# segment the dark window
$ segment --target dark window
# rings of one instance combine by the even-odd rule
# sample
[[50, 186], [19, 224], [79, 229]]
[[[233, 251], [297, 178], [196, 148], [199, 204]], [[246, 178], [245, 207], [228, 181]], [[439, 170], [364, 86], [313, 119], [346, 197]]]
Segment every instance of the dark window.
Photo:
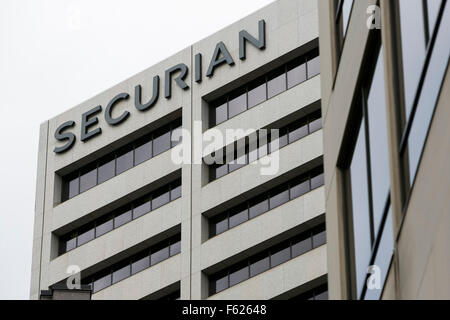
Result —
[[75, 196], [79, 194], [79, 190], [80, 186], [79, 187], [80, 181], [78, 175], [76, 177], [69, 181], [68, 186], [68, 199], [72, 198]]
[[301, 179], [297, 179], [299, 180], [295, 181], [293, 186], [291, 187], [290, 192], [290, 198], [293, 199], [301, 196], [309, 192], [310, 190], [310, 183], [309, 179], [307, 180]]
[[229, 228], [232, 228], [243, 223], [243, 222], [247, 221], [249, 217], [248, 214], [248, 209], [246, 208], [239, 208], [243, 210], [238, 213], [231, 215], [230, 214], [229, 223]]
[[71, 250], [75, 249], [77, 245], [76, 244], [77, 239], [75, 238], [72, 239], [67, 241], [66, 243], [65, 252], [71, 251]]
[[251, 219], [262, 214], [268, 211], [269, 209], [269, 203], [268, 199], [265, 197], [264, 197], [260, 199], [252, 202], [250, 205], [249, 214]]
[[228, 112], [227, 103], [224, 103], [219, 106], [215, 108], [215, 124], [217, 125], [221, 123], [226, 121], [228, 118]]
[[144, 143], [135, 148], [135, 165], [138, 165], [148, 160], [152, 157], [152, 142], [151, 140], [149, 141]]
[[170, 245], [170, 256], [173, 256], [181, 252], [181, 241], [178, 241]]
[[368, 187], [367, 166], [365, 134], [364, 127], [360, 127], [359, 133], [350, 167], [350, 175], [353, 218], [353, 228], [355, 252], [356, 278], [358, 297], [362, 291], [365, 279], [367, 267], [369, 263], [371, 252], [371, 233], [369, 215], [369, 198]]
[[119, 215], [115, 217], [114, 222], [114, 228], [117, 228], [124, 224], [125, 224], [131, 221], [132, 219], [132, 211], [130, 210], [126, 212]]
[[320, 118], [321, 119], [317, 119], [309, 123], [309, 133], [311, 134], [321, 129], [322, 129], [322, 119]]
[[77, 241], [77, 246], [80, 246], [94, 239], [95, 237], [95, 229], [91, 229], [79, 235]]
[[248, 163], [248, 154], [244, 154], [230, 163], [229, 166], [229, 173], [230, 173], [239, 169], [247, 165]]
[[114, 177], [116, 173], [115, 174], [115, 169], [116, 165], [114, 157], [109, 157], [100, 162], [98, 169], [98, 182], [99, 184], [104, 182]]
[[229, 113], [229, 118], [231, 118], [247, 110], [247, 97], [246, 93], [243, 93], [238, 96], [234, 98], [231, 98], [228, 103]]
[[316, 248], [325, 244], [326, 244], [326, 231], [324, 230], [318, 230], [313, 236], [313, 248]]
[[93, 168], [89, 169], [86, 169], [85, 173], [80, 174], [80, 193], [84, 192], [90, 189], [95, 186], [96, 186], [97, 182], [97, 168]]
[[309, 79], [319, 74], [320, 74], [320, 56], [316, 56], [318, 57], [315, 57], [310, 60], [309, 59], [307, 63], [308, 77]]
[[152, 200], [152, 209], [155, 210], [164, 205], [170, 202], [170, 192], [167, 190], [163, 190], [165, 191], [160, 191], [159, 195], [157, 194]]
[[140, 202], [134, 207], [133, 212], [133, 219], [135, 219], [151, 211], [151, 204], [149, 199], [145, 199], [141, 202]]
[[294, 258], [303, 254], [311, 250], [312, 250], [312, 242], [310, 237], [309, 236], [307, 237], [302, 237], [293, 243], [292, 248], [292, 257]]
[[101, 224], [96, 227], [95, 236], [98, 237], [114, 229], [114, 225], [112, 217], [111, 219]]
[[171, 132], [166, 132], [155, 138], [153, 142], [153, 148], [154, 156], [156, 156], [170, 149], [171, 148], [170, 133]]
[[135, 274], [141, 271], [150, 267], [150, 258], [148, 254], [147, 254], [142, 257], [139, 257], [134, 260], [131, 265], [131, 274]]
[[249, 277], [249, 268], [246, 264], [245, 266], [239, 268], [235, 271], [231, 272], [230, 273], [229, 277], [230, 285], [231, 286], [235, 285], [248, 279]]
[[269, 99], [285, 91], [286, 91], [286, 74], [285, 69], [284, 67], [274, 72], [269, 78], [269, 80], [267, 84], [268, 98]]
[[109, 274], [93, 282], [93, 292], [97, 292], [107, 287], [111, 286], [111, 274]]
[[214, 281], [213, 282], [213, 286], [211, 294], [219, 293], [220, 292], [228, 288], [229, 286], [229, 279], [228, 275], [226, 275]]
[[129, 264], [127, 264], [127, 265], [113, 272], [112, 276], [112, 280], [113, 284], [118, 282], [126, 278], [130, 277], [131, 273], [131, 269]]
[[322, 186], [324, 185], [324, 174], [319, 174], [319, 175], [312, 178], [311, 181], [311, 188], [312, 190]]
[[221, 165], [217, 167], [216, 166], [215, 173], [215, 179], [218, 179], [227, 174], [228, 174], [228, 164], [223, 164], [225, 165]]
[[248, 96], [248, 107], [249, 109], [267, 100], [267, 85], [265, 81], [261, 82], [263, 83], [255, 83], [253, 88], [249, 89]]
[[290, 247], [287, 245], [285, 245], [275, 250], [274, 251], [270, 256], [271, 268], [275, 267], [291, 259], [290, 251]]
[[133, 150], [129, 148], [123, 150], [117, 158], [116, 163], [117, 167], [116, 168], [117, 174], [120, 174], [128, 170], [133, 167], [134, 163], [133, 154]]
[[222, 219], [216, 222], [213, 222], [212, 226], [213, 230], [212, 235], [217, 235], [224, 232], [228, 230], [228, 218], [222, 218]]
[[171, 201], [175, 200], [181, 197], [181, 191], [182, 193], [181, 185], [178, 185], [171, 189], [171, 198], [170, 196]]
[[253, 277], [270, 269], [270, 260], [268, 255], [265, 255], [265, 256], [254, 259], [254, 262], [251, 262], [250, 267], [250, 277]]
[[[303, 63], [303, 59], [298, 61], [293, 65], [288, 67], [287, 77], [288, 85], [288, 89], [289, 89], [305, 81], [306, 81], [307, 77], [306, 70], [306, 65], [307, 64]], [[302, 64], [298, 65], [297, 64], [297, 63], [301, 63]]]
[[176, 128], [171, 131], [171, 136], [172, 148], [180, 143], [181, 143], [182, 139], [182, 128], [181, 126]]
[[271, 210], [289, 201], [289, 189], [286, 187], [283, 188], [275, 191], [274, 191], [272, 196], [270, 198], [270, 210]]
[[292, 143], [300, 139], [301, 139], [309, 134], [308, 128], [308, 124], [304, 123], [305, 122], [300, 122], [300, 126], [295, 125], [291, 126], [291, 127], [289, 131], [289, 143]]
[[168, 258], [169, 256], [169, 247], [165, 247], [163, 248], [158, 250], [151, 254], [150, 258], [152, 266]]

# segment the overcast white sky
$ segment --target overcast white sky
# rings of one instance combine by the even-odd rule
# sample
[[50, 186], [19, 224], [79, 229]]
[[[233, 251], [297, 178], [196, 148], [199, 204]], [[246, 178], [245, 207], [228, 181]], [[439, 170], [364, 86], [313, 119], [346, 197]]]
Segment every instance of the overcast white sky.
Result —
[[[143, 70], [148, 67], [264, 6], [273, 0], [50, 0], [2, 0], [0, 14], [0, 112], [1, 117], [0, 132], [1, 157], [0, 164], [0, 299], [28, 299], [31, 266], [38, 137], [40, 123], [68, 109]], [[124, 39], [118, 45], [116, 39]]]

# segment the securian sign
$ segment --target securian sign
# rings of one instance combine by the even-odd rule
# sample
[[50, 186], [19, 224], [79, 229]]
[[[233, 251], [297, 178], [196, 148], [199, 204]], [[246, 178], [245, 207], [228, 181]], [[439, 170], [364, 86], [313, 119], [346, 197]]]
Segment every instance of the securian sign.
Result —
[[[188, 65], [181, 63], [165, 71], [164, 80], [164, 99], [170, 99], [172, 92], [172, 80], [183, 90], [188, 90], [189, 88], [185, 81], [189, 71]], [[261, 50], [265, 50], [266, 44], [265, 21], [260, 19], [259, 24], [259, 32], [258, 39], [254, 37], [245, 30], [239, 31], [239, 60], [246, 60], [246, 42], [250, 43], [257, 48]], [[98, 123], [97, 115], [102, 112], [103, 108], [99, 105], [82, 114], [80, 140], [84, 142], [102, 133], [102, 129], [99, 127], [89, 130]], [[53, 149], [56, 154], [64, 153], [73, 147], [76, 141], [76, 135], [69, 130], [77, 124], [73, 121], [67, 121], [59, 126], [56, 130], [54, 135], [55, 139], [66, 144]], [[223, 42], [219, 42], [216, 46], [208, 68], [206, 73], [206, 77], [211, 78], [218, 67], [224, 64], [231, 66], [235, 64], [232, 56]], [[142, 88], [141, 85], [136, 85], [134, 95], [134, 104], [136, 109], [142, 112], [149, 110], [156, 104], [159, 98], [160, 86], [160, 75], [155, 75], [153, 79], [153, 91], [151, 99], [143, 104], [141, 97]], [[113, 118], [112, 111], [117, 103], [123, 100], [128, 100], [130, 97], [130, 93], [124, 92], [113, 97], [104, 110], [105, 121], [112, 126], [116, 126], [127, 120], [130, 115], [130, 111], [124, 111], [120, 116]], [[194, 65], [194, 80], [199, 84], [202, 80], [202, 53], [195, 54]], [[173, 79], [171, 78], [176, 74], [178, 75]]]

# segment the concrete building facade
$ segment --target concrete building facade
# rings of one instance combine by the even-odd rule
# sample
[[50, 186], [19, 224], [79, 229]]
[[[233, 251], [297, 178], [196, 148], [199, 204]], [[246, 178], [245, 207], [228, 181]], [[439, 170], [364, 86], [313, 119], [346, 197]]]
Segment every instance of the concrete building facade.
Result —
[[[31, 299], [39, 299], [40, 292], [65, 283], [91, 285], [93, 299], [322, 299], [327, 297], [327, 248], [325, 232], [325, 189], [323, 185], [320, 57], [319, 53], [318, 2], [311, 0], [279, 0], [104, 92], [42, 124], [40, 132], [31, 287]], [[226, 135], [229, 129], [242, 130], [227, 140], [211, 140], [214, 135]], [[275, 163], [275, 171], [264, 175], [264, 169]], [[183, 156], [183, 161], [175, 162], [176, 155]], [[225, 160], [211, 163], [210, 158]], [[245, 131], [255, 129], [258, 135]], [[269, 137], [262, 135], [268, 129]]]
[[449, 69], [450, 41], [450, 4], [446, 1], [402, 1], [376, 0], [340, 1], [327, 0], [319, 2], [323, 128], [327, 234], [328, 238], [328, 275], [330, 299], [450, 299], [450, 250], [450, 204], [449, 200], [450, 174], [447, 163], [450, 152], [448, 132], [450, 81]]

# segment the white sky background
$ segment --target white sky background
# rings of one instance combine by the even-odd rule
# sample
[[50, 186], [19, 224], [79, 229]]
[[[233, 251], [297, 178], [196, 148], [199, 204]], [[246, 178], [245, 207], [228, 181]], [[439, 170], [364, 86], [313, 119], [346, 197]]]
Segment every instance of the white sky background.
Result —
[[266, 5], [273, 0], [62, 0], [1, 0], [0, 21], [0, 153], [0, 299], [28, 299], [30, 285], [38, 138], [40, 123], [78, 104], [139, 72]]

